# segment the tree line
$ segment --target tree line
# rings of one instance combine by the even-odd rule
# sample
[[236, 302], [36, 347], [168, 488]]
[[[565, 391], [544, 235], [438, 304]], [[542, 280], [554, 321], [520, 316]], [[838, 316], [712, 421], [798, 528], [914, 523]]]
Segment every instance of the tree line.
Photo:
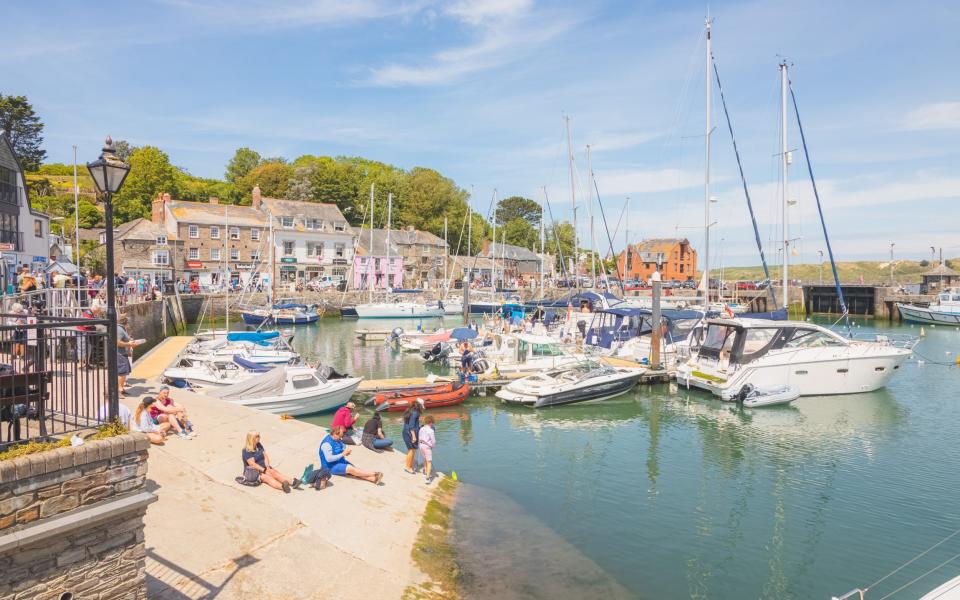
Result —
[[[238, 148], [226, 165], [223, 179], [196, 177], [183, 167], [175, 166], [166, 152], [152, 145], [134, 146], [122, 139], [114, 142], [114, 151], [132, 167], [120, 192], [113, 197], [116, 224], [150, 216], [152, 202], [158, 193], [169, 193], [176, 199], [205, 202], [215, 196], [224, 204], [251, 205], [253, 186], [259, 186], [262, 196], [336, 204], [352, 226], [369, 225], [371, 218], [371, 184], [374, 190], [372, 216], [375, 227], [386, 227], [388, 218], [387, 195], [393, 196], [390, 224], [394, 229], [409, 226], [443, 237], [446, 221], [451, 252], [467, 254], [467, 231], [473, 231], [469, 246], [478, 254], [483, 240], [491, 238], [492, 226], [484, 214], [472, 213], [472, 227], [467, 224], [469, 194], [451, 179], [428, 167], [415, 167], [409, 170], [360, 157], [303, 155], [291, 160], [280, 157], [264, 157], [249, 147]], [[42, 122], [24, 96], [0, 96], [0, 127], [8, 131], [25, 171], [30, 172], [31, 199], [36, 207], [55, 216], [73, 217], [72, 182], [73, 166], [55, 163], [43, 164], [46, 154], [42, 147]], [[496, 220], [497, 240], [539, 252], [542, 209], [536, 201], [513, 195], [498, 202], [492, 218]], [[86, 169], [81, 167], [80, 226], [93, 227], [103, 223]], [[557, 242], [564, 257], [572, 255], [573, 233], [570, 223], [547, 224], [546, 252], [558, 255]]]

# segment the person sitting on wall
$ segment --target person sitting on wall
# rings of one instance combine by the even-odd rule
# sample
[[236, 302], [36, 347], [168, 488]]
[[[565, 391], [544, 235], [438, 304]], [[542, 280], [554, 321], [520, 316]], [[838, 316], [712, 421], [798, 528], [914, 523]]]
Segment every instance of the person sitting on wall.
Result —
[[165, 385], [160, 388], [156, 398], [157, 402], [150, 409], [151, 415], [156, 423], [170, 423], [171, 428], [179, 434], [184, 433], [190, 437], [194, 437], [193, 428], [192, 424], [189, 420], [185, 408], [172, 400], [170, 396], [169, 387]]
[[329, 434], [322, 440], [319, 451], [320, 459], [322, 467], [329, 470], [332, 474], [342, 476], [351, 476], [369, 481], [378, 485], [382, 480], [383, 472], [369, 472], [358, 469], [345, 458], [351, 454], [351, 449], [346, 447], [342, 441], [345, 431], [342, 426], [335, 426], [330, 429]]

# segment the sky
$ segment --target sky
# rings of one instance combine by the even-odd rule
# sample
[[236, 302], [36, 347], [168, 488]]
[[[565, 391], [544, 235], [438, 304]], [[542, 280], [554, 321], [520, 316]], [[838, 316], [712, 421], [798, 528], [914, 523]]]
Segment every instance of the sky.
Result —
[[[28, 96], [46, 125], [44, 146], [51, 162], [72, 162], [72, 146], [77, 144], [80, 163], [97, 157], [104, 136], [162, 147], [175, 164], [198, 176], [219, 177], [236, 148], [247, 145], [265, 156], [357, 155], [405, 167], [434, 167], [471, 193], [473, 209], [487, 215], [492, 196], [522, 195], [544, 202], [545, 192], [556, 220], [573, 219], [565, 119], [571, 130], [580, 245], [589, 246], [591, 205], [597, 251], [652, 237], [688, 237], [703, 257], [706, 94], [704, 20], [710, 14], [714, 55], [768, 260], [778, 264], [782, 240], [779, 61], [786, 59], [836, 260], [875, 260], [894, 259], [931, 259], [931, 245], [949, 257], [960, 256], [960, 82], [956, 75], [960, 5], [954, 2], [764, 1], [713, 2], [649, 1], [542, 2], [537, 0], [154, 0], [92, 3], [10, 0], [4, 3], [4, 51], [0, 53], [0, 93]], [[715, 79], [711, 144], [711, 265], [754, 265], [760, 261]], [[792, 105], [786, 136], [792, 160], [788, 178], [790, 262], [818, 262], [826, 248]], [[590, 202], [588, 144], [599, 201]]]

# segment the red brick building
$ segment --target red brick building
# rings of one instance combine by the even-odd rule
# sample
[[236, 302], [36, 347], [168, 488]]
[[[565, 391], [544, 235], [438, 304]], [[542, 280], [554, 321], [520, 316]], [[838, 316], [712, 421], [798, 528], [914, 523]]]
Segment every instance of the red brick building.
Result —
[[656, 271], [659, 261], [662, 280], [694, 280], [697, 276], [697, 254], [687, 238], [661, 238], [646, 240], [630, 246], [618, 256], [618, 270], [627, 279], [643, 279], [648, 281], [651, 275]]

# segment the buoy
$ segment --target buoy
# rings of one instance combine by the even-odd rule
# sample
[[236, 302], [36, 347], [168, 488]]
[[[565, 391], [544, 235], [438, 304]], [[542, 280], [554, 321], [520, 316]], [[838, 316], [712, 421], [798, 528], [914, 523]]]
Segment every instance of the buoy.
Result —
[[918, 366], [923, 366], [925, 363], [925, 361], [923, 360], [918, 360], [917, 362]]
[[456, 471], [453, 471], [451, 474], [451, 479], [457, 482], [458, 478]]
[[919, 336], [921, 337], [925, 337], [925, 331], [923, 327], [920, 328]]

